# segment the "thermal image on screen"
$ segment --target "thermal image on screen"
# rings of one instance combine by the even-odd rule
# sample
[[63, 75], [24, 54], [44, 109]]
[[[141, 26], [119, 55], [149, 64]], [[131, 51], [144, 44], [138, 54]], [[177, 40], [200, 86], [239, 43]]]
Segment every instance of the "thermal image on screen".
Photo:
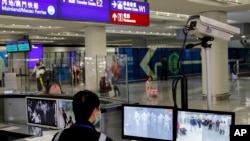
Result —
[[157, 139], [168, 140], [172, 140], [173, 138], [173, 113], [172, 109], [159, 108], [139, 107], [124, 107], [124, 135], [131, 136], [135, 136], [139, 137]]
[[178, 112], [177, 129], [177, 141], [194, 141], [195, 138], [195, 141], [229, 141], [229, 138], [230, 126], [232, 123], [232, 119], [233, 121], [232, 115], [224, 114], [208, 113], [196, 112], [180, 111]]

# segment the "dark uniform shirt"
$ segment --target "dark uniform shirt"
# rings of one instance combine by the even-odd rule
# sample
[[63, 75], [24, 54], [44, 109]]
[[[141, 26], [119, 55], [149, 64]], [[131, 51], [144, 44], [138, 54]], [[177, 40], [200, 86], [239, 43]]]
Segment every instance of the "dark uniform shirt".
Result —
[[113, 140], [102, 133], [96, 131], [95, 127], [89, 122], [84, 122], [86, 123], [77, 124], [77, 123], [73, 125], [69, 128], [65, 129], [60, 132], [56, 133], [53, 138], [52, 141], [111, 141]]

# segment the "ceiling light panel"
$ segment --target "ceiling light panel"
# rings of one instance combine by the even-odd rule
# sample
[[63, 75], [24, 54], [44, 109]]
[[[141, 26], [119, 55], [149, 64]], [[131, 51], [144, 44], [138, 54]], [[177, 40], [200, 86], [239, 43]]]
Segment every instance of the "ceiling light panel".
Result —
[[0, 24], [0, 28], [3, 28], [7, 29], [5, 28], [12, 29], [59, 29], [63, 27], [55, 26], [42, 26], [44, 25], [37, 26], [25, 25], [11, 24]]
[[150, 31], [152, 32], [140, 31], [133, 31], [127, 30], [129, 31], [121, 30], [106, 30], [106, 33], [119, 34], [128, 34], [139, 35], [150, 36], [154, 35], [155, 36], [168, 36], [175, 37], [176, 35], [176, 33], [172, 33], [158, 32], [154, 32]]
[[7, 30], [0, 30], [0, 34], [25, 34], [27, 32], [21, 31]]
[[43, 40], [63, 40], [66, 38], [62, 37], [53, 37], [49, 36], [51, 37], [43, 36], [30, 36], [29, 39]]
[[189, 15], [174, 13], [165, 12], [157, 11], [152, 11], [151, 9], [150, 14], [150, 19], [158, 19], [165, 20], [180, 21], [185, 21], [188, 17], [189, 19]]
[[49, 40], [31, 40], [31, 42], [38, 43], [53, 43], [55, 41]]
[[82, 37], [80, 38], [85, 37], [85, 34], [80, 33], [82, 34], [74, 32], [62, 32], [60, 33], [52, 33], [47, 35], [50, 36], [60, 36], [73, 37]]
[[235, 6], [249, 4], [250, 2], [250, 0], [187, 0], [189, 1], [197, 3], [206, 4], [206, 5], [221, 6], [226, 7], [231, 6]]

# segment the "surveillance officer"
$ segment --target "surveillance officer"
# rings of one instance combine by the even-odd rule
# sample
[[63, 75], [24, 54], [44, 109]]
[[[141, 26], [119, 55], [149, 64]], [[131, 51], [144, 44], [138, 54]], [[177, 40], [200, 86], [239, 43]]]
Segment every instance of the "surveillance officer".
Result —
[[94, 93], [90, 91], [86, 90], [82, 91], [80, 91], [74, 95], [73, 100], [73, 111], [75, 115], [75, 117], [76, 123], [74, 124], [70, 127], [59, 132], [55, 134], [52, 140], [53, 141], [71, 141], [69, 140], [76, 141], [112, 141], [112, 139], [108, 137], [104, 134], [96, 131], [95, 127], [93, 126], [96, 124], [100, 121], [101, 111], [100, 106], [100, 102], [98, 96]]

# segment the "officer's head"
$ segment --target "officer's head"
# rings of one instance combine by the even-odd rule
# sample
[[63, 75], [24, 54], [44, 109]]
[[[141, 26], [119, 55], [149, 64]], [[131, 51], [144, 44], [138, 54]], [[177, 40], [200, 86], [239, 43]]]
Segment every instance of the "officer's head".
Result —
[[80, 91], [74, 95], [73, 100], [73, 111], [75, 115], [76, 124], [77, 123], [81, 123], [87, 121], [91, 121], [89, 122], [93, 123], [101, 116], [100, 107], [100, 101], [97, 95], [91, 91], [87, 90], [82, 90], [84, 91]]
[[44, 63], [43, 62], [42, 60], [38, 60], [36, 63], [36, 66], [40, 66]]
[[40, 66], [40, 62], [38, 60], [36, 63], [36, 66]]

